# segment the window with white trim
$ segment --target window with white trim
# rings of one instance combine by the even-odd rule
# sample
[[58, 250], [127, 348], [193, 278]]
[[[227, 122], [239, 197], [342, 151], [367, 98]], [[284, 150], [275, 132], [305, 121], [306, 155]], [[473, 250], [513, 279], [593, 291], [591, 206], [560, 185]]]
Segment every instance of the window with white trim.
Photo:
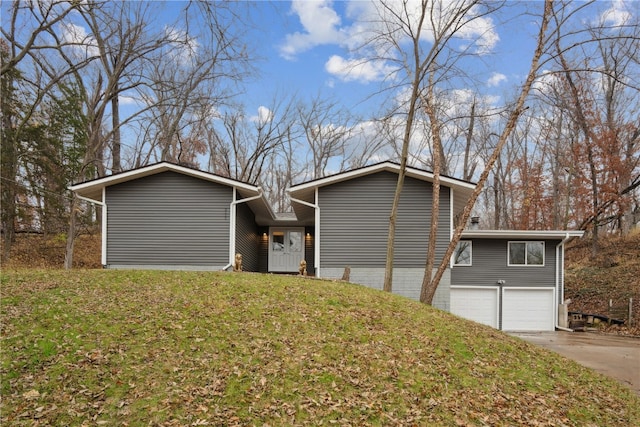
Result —
[[544, 266], [545, 245], [544, 241], [531, 241], [521, 242], [513, 241], [508, 243], [508, 266]]
[[454, 252], [453, 259], [453, 265], [458, 266], [472, 266], [472, 241], [468, 240], [462, 240], [458, 242], [458, 243]]

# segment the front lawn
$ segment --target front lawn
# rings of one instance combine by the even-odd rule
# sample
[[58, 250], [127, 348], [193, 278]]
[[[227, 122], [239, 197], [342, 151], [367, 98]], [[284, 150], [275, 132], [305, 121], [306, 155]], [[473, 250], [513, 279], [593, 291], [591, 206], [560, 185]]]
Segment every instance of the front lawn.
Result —
[[618, 383], [568, 360], [500, 332], [393, 295], [350, 284], [284, 276], [252, 274], [89, 270], [19, 270], [2, 272], [1, 305], [1, 388], [0, 425], [333, 425], [576, 425], [619, 426], [640, 425], [640, 399]]

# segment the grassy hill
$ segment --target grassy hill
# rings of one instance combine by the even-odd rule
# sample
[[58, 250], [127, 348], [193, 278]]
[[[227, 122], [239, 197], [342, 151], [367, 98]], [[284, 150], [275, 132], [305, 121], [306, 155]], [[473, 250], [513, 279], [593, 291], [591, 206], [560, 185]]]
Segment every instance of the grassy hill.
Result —
[[252, 274], [89, 270], [4, 271], [2, 275], [1, 310], [1, 389], [0, 424], [5, 425], [360, 425], [640, 425], [640, 399], [621, 385], [568, 360], [496, 331], [402, 298], [350, 284], [282, 276]]
[[[601, 242], [600, 249], [596, 256], [592, 256], [591, 243], [588, 239], [575, 240], [568, 245], [566, 257], [565, 297], [571, 299], [570, 310], [593, 314], [608, 315], [627, 320], [629, 298], [633, 298], [633, 310], [635, 321], [622, 327], [607, 328], [606, 331], [640, 336], [640, 229], [628, 236], [624, 237], [604, 235], [600, 237]], [[40, 235], [30, 234], [19, 234], [13, 247], [11, 260], [1, 266], [8, 268], [59, 268], [63, 267], [65, 245], [66, 241], [64, 236], [53, 236], [46, 238]], [[99, 233], [81, 235], [77, 240], [74, 256], [74, 268], [101, 268], [100, 259], [101, 242]], [[613, 310], [609, 310], [609, 299], [613, 304]]]

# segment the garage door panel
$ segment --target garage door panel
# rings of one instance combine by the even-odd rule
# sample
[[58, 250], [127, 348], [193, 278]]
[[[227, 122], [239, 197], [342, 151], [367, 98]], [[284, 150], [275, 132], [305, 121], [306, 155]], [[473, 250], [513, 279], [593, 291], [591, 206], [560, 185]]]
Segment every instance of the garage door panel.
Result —
[[452, 313], [464, 318], [496, 328], [498, 328], [498, 315], [499, 291], [497, 287], [457, 287], [451, 286], [450, 309]]
[[509, 331], [551, 331], [555, 329], [555, 299], [554, 288], [504, 288], [502, 298], [502, 329]]

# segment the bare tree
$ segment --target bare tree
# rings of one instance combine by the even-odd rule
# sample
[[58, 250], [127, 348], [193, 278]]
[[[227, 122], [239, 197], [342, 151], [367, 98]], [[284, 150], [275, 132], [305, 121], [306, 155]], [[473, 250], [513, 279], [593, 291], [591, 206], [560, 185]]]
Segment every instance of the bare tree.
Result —
[[290, 142], [297, 138], [299, 131], [296, 125], [296, 112], [293, 99], [275, 97], [270, 107], [260, 106], [255, 116], [248, 116], [238, 107], [235, 111], [225, 113], [221, 118], [221, 122], [210, 141], [211, 158], [209, 163], [215, 166], [216, 172], [236, 179], [254, 184], [259, 183], [262, 176], [267, 172], [266, 167], [273, 154], [281, 152]]
[[340, 163], [339, 172], [345, 168], [344, 163], [349, 160], [348, 145], [353, 133], [351, 114], [345, 109], [340, 107], [337, 102], [316, 96], [307, 104], [299, 103], [298, 110], [299, 120], [304, 132], [309, 149], [309, 154], [311, 158], [309, 162], [312, 166], [311, 178], [315, 179], [325, 176], [327, 167], [331, 159], [337, 158]]
[[[15, 0], [12, 5], [8, 26], [3, 25], [0, 31], [11, 47], [11, 55], [4, 60], [0, 68], [0, 75], [10, 72], [26, 57], [34, 51], [51, 49], [56, 47], [41, 37], [45, 33], [50, 31], [57, 24], [65, 19], [67, 15], [78, 7], [79, 2], [73, 1], [58, 1], [36, 2]], [[31, 26], [27, 29], [30, 33], [26, 39], [22, 40], [19, 35], [17, 24], [19, 16], [25, 22], [30, 22]]]
[[491, 156], [488, 160], [473, 192], [463, 210], [460, 220], [455, 229], [451, 240], [435, 274], [431, 277], [431, 272], [425, 272], [421, 293], [421, 302], [431, 304], [436, 289], [446, 269], [475, 203], [489, 177], [490, 172], [498, 158], [503, 147], [506, 143], [524, 109], [524, 104], [535, 79], [539, 71], [540, 59], [545, 51], [548, 26], [552, 11], [552, 0], [545, 0], [544, 9], [542, 13], [540, 27], [535, 50], [532, 58], [529, 72], [526, 80], [523, 84], [519, 95], [506, 124], [499, 138], [496, 146]]
[[[414, 130], [417, 112], [424, 94], [425, 81], [430, 73], [439, 72], [438, 76], [434, 76], [433, 82], [446, 77], [447, 73], [454, 70], [456, 59], [461, 55], [452, 55], [455, 51], [449, 43], [453, 39], [461, 35], [461, 30], [472, 21], [501, 6], [497, 4], [488, 4], [484, 12], [478, 12], [481, 1], [460, 2], [444, 2], [424, 0], [418, 3], [412, 2], [382, 2], [378, 4], [378, 30], [367, 45], [376, 52], [375, 60], [382, 60], [397, 64], [392, 79], [401, 79], [407, 89], [406, 102], [401, 106], [405, 116], [400, 153], [400, 168], [389, 220], [385, 275], [383, 289], [391, 292], [392, 286], [395, 233], [399, 202], [403, 187], [409, 153], [409, 148]], [[403, 85], [394, 81], [393, 88]]]
[[[439, 110], [436, 100], [437, 86], [448, 79], [450, 74], [456, 72], [456, 64], [461, 58], [470, 53], [470, 49], [457, 50], [453, 42], [458, 37], [462, 37], [463, 29], [474, 21], [496, 11], [501, 5], [496, 3], [466, 2], [447, 3], [422, 1], [419, 5], [407, 2], [400, 3], [383, 3], [379, 6], [385, 31], [380, 31], [375, 39], [378, 52], [393, 52], [401, 65], [402, 74], [408, 81], [408, 94], [405, 109], [406, 115], [400, 159], [400, 170], [390, 216], [384, 289], [389, 292], [392, 288], [392, 280], [395, 228], [400, 196], [402, 189], [412, 133], [418, 111], [425, 110], [430, 124], [434, 174], [433, 196], [434, 204], [431, 214], [431, 224], [430, 241], [435, 237], [439, 212], [439, 178], [441, 173], [442, 141], [441, 133], [445, 119]], [[462, 213], [450, 244], [435, 273], [430, 267], [435, 265], [435, 252], [433, 244], [429, 244], [421, 298], [421, 302], [430, 303], [476, 200], [481, 191], [488, 176], [522, 113], [525, 100], [538, 71], [539, 61], [545, 47], [548, 18], [551, 11], [551, 2], [546, 2], [536, 49], [529, 73], [516, 102], [510, 108], [511, 112], [492, 155], [488, 158], [476, 188]], [[427, 34], [430, 43], [424, 43]], [[381, 49], [380, 43], [387, 47]], [[395, 72], [396, 79], [400, 72]], [[402, 46], [408, 46], [407, 51]]]
[[171, 161], [197, 166], [197, 156], [209, 153], [211, 159], [218, 154], [208, 150], [215, 142], [216, 134], [212, 130], [214, 121], [218, 120], [228, 107], [234, 108], [233, 97], [239, 92], [242, 82], [254, 72], [251, 55], [241, 31], [244, 20], [241, 7], [222, 2], [191, 1], [186, 4], [180, 17], [166, 31], [166, 43], [149, 57], [144, 71], [150, 80], [150, 84], [138, 87], [138, 98], [141, 103], [155, 105], [141, 115], [139, 123], [142, 130], [135, 151], [133, 163], [137, 165], [146, 164], [151, 159]]
[[[640, 35], [637, 17], [630, 17], [624, 22], [613, 25], [604, 20], [593, 26], [581, 23], [582, 27], [573, 28], [566, 24], [570, 16], [561, 10], [554, 14], [556, 25], [565, 24], [566, 30], [557, 33], [554, 42], [556, 67], [552, 70], [562, 93], [553, 98], [554, 106], [564, 113], [562, 117], [571, 122], [567, 128], [577, 129], [573, 139], [570, 164], [566, 167], [573, 179], [572, 186], [574, 190], [589, 189], [571, 203], [579, 209], [584, 208], [584, 202], [589, 201], [590, 205], [578, 220], [581, 229], [590, 228], [592, 233], [592, 254], [597, 254], [599, 230], [608, 224], [615, 224], [626, 230], [633, 214], [631, 200], [640, 183], [640, 132], [638, 128], [637, 114], [640, 107], [640, 76], [637, 71], [638, 44]], [[580, 34], [584, 40], [575, 43], [576, 34]]]

